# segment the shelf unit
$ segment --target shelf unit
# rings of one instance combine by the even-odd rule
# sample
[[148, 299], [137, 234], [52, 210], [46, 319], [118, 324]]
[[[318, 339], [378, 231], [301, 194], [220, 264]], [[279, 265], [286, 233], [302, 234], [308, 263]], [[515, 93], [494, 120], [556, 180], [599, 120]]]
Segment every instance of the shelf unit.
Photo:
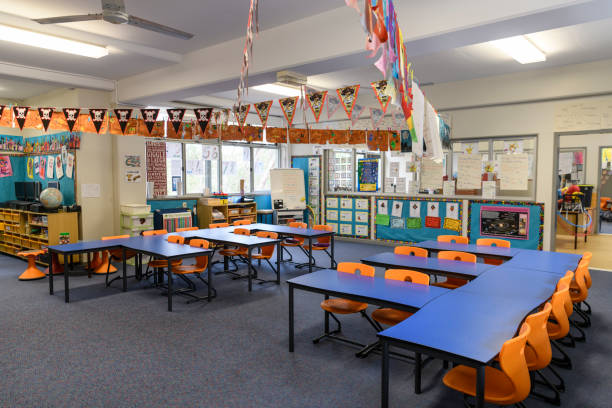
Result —
[[10, 209], [0, 209], [0, 252], [12, 255], [15, 255], [22, 250], [35, 249], [41, 249], [51, 245], [55, 245], [59, 244], [59, 233], [69, 233], [70, 243], [78, 241], [78, 213], [74, 212], [58, 213], [42, 213]]
[[[214, 205], [210, 205], [198, 203], [197, 209], [198, 219], [198, 224], [200, 228], [208, 228], [210, 224], [226, 222], [230, 224], [237, 220], [244, 219], [250, 219], [254, 224], [257, 220], [257, 209], [255, 201], [248, 203], [233, 203]], [[213, 218], [213, 210], [219, 211], [223, 216], [223, 218]]]

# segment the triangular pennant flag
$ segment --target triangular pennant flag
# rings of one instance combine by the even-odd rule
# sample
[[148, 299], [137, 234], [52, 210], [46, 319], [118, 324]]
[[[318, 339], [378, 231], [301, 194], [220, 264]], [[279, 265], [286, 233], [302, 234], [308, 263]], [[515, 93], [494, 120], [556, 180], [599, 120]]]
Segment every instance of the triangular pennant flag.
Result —
[[90, 116], [93, 123], [98, 134], [100, 133], [100, 130], [104, 120], [107, 109], [104, 109], [101, 108], [97, 109], [89, 109]]
[[14, 116], [18, 123], [20, 130], [23, 130], [24, 125], [26, 120], [27, 114], [29, 110], [29, 107], [22, 107], [14, 106], [13, 108]]
[[354, 108], [352, 112], [351, 118], [351, 122], [353, 126], [354, 126], [359, 119], [361, 115], [365, 110], [365, 107], [361, 105], [356, 104], [352, 107]]
[[0, 118], [1, 120], [5, 107], [6, 109], [6, 105], [0, 105]]
[[392, 114], [392, 115], [394, 127], [401, 128], [405, 127], [406, 123], [404, 113], [402, 112], [396, 112]]
[[292, 124], [295, 113], [295, 110], [299, 96], [291, 97], [280, 99], [279, 100], [283, 113], [287, 122], [287, 126], [290, 127]]
[[269, 101], [260, 102], [255, 104], [254, 105], [254, 106], [257, 112], [263, 127], [265, 128], [266, 127], [269, 114], [273, 101], [271, 100]]
[[250, 104], [246, 104], [248, 105], [241, 105], [237, 107], [234, 108], [234, 114], [238, 124], [242, 130], [246, 121], [247, 116], [250, 109]]
[[386, 94], [387, 82], [385, 79], [380, 81], [372, 82], [371, 85], [378, 100], [381, 106], [383, 113], [386, 113], [387, 108], [390, 102], [390, 97]]
[[156, 108], [152, 108], [150, 109], [140, 109], [141, 113], [143, 117], [143, 120], [148, 131], [150, 135], [158, 117], [160, 109]]
[[125, 130], [129, 121], [130, 120], [133, 109], [129, 108], [124, 108], [126, 109], [114, 109], [115, 114], [120, 126], [122, 133], [125, 134]]
[[78, 120], [79, 116], [80, 108], [63, 108], [63, 112], [70, 131], [72, 132], [76, 123]]
[[196, 116], [197, 121], [200, 126], [200, 128], [203, 135], [206, 131], [212, 115], [213, 108], [197, 108], [199, 109], [194, 109], [194, 112]]
[[307, 100], [315, 118], [316, 122], [318, 122], [323, 109], [323, 107], [328, 91], [319, 92], [307, 95]]
[[335, 113], [339, 107], [341, 102], [339, 97], [335, 95], [328, 95], [327, 100], [327, 113], [328, 119], [332, 119], [331, 118]]
[[186, 109], [184, 108], [176, 108], [174, 109], [167, 109], [168, 119], [168, 120], [172, 125], [176, 133], [178, 134]]
[[337, 93], [341, 101], [348, 118], [352, 118], [352, 113], [359, 91], [360, 85], [353, 85], [355, 86], [350, 86], [342, 88], [337, 89]]
[[382, 109], [374, 108], [369, 108], [370, 112], [371, 120], [373, 129], [374, 128], [378, 128], [381, 121], [385, 114]]
[[38, 110], [39, 115], [45, 132], [47, 131], [50, 123], [52, 119], [54, 108], [43, 108], [39, 107]]

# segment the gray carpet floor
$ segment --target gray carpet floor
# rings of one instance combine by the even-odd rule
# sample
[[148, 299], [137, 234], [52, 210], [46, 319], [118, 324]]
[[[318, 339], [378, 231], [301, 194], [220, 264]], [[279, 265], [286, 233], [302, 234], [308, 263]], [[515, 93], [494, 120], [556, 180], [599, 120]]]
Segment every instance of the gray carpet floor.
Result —
[[[288, 353], [287, 328], [287, 279], [302, 274], [290, 265], [283, 265], [282, 284], [255, 285], [252, 293], [247, 293], [246, 282], [217, 275], [218, 298], [209, 303], [186, 304], [184, 299], [177, 298], [173, 314], [167, 312], [165, 298], [155, 289], [145, 289], [142, 283], [130, 281], [128, 293], [121, 292], [117, 281], [114, 288], [104, 288], [103, 277], [78, 276], [71, 279], [71, 304], [64, 304], [62, 284], [56, 286], [56, 296], [48, 296], [48, 280], [21, 282], [16, 279], [26, 264], [14, 258], [0, 256], [0, 407], [376, 407], [380, 405], [380, 355], [373, 354], [366, 359], [354, 358], [355, 348], [328, 340], [315, 345], [310, 341], [323, 330], [323, 313], [319, 306], [321, 295], [296, 291], [296, 353]], [[587, 330], [588, 342], [570, 350], [575, 370], [560, 370], [569, 386], [563, 397], [563, 407], [612, 407], [612, 377], [608, 374], [612, 358], [612, 296], [612, 274], [592, 270], [594, 284], [589, 299], [593, 307], [593, 327]], [[434, 360], [424, 370], [422, 395], [413, 394], [412, 363], [395, 360], [391, 363], [391, 407], [462, 407], [461, 395], [442, 385], [442, 363]], [[337, 246], [337, 260], [354, 261], [371, 254], [390, 250], [389, 247], [341, 242]], [[365, 343], [375, 340], [375, 333], [363, 318], [351, 316], [343, 318], [345, 335]], [[529, 398], [525, 404], [530, 407], [546, 407], [545, 403]], [[272, 277], [272, 273], [263, 269], [260, 275]]]

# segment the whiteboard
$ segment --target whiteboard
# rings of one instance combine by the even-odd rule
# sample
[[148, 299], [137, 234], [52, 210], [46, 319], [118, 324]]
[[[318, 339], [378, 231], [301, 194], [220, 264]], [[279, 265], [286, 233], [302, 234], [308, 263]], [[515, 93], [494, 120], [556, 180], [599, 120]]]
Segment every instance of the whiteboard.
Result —
[[283, 208], [288, 209], [306, 209], [305, 196], [304, 173], [302, 169], [291, 168], [289, 169], [270, 169], [272, 208], [274, 205], [274, 201], [278, 199], [283, 199]]

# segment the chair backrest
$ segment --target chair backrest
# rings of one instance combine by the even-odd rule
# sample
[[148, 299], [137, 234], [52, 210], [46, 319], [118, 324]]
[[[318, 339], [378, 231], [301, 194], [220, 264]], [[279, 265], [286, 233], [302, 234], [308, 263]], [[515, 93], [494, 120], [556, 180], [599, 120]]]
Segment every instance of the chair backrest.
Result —
[[493, 238], [480, 238], [476, 240], [476, 245], [487, 246], [510, 248], [511, 247], [511, 243], [509, 241], [501, 239]]
[[415, 256], [422, 257], [428, 257], [428, 253], [427, 249], [417, 247], [409, 246], [397, 246], [394, 250], [394, 254], [405, 255]]
[[354, 262], [342, 262], [337, 264], [337, 270], [340, 272], [350, 273], [355, 274], [358, 270], [360, 273], [360, 275], [374, 277], [375, 273], [375, 268], [371, 266], [360, 263]]
[[584, 253], [582, 257], [582, 261], [586, 261], [587, 265], [586, 264], [585, 277], [585, 282], [588, 289], [592, 286], [592, 278], [589, 269], [590, 262], [592, 257], [592, 253], [588, 251]]
[[101, 240], [108, 240], [121, 239], [130, 238], [130, 235], [119, 235], [115, 236], [106, 236], [101, 238]]
[[463, 244], [468, 244], [470, 240], [466, 237], [458, 235], [440, 235], [437, 237], [437, 241], [440, 242], [454, 243]]
[[237, 220], [233, 222], [233, 226], [236, 226], [247, 225], [251, 224], [251, 220], [249, 219], [240, 219], [242, 220]]
[[[571, 286], [571, 282], [574, 276], [573, 272], [568, 270], [564, 276], [564, 277], [560, 278], [556, 286], [556, 291], [560, 290], [561, 285], [565, 284], [568, 288]], [[573, 304], [571, 300], [571, 297], [568, 290], [567, 296], [563, 297], [565, 309], [566, 314], [568, 317], [572, 315], [573, 311]]]
[[168, 233], [169, 232], [165, 229], [161, 229], [159, 230], [155, 230], [143, 231], [142, 234], [144, 236], [149, 236], [164, 235]]
[[[327, 225], [319, 224], [321, 225], [314, 225], [313, 228], [314, 230], [327, 231], [333, 231], [333, 229], [331, 226]], [[328, 236], [324, 236], [326, 237], [318, 237], [317, 239], [317, 243], [322, 244], [329, 244], [332, 237]]]
[[297, 222], [293, 221], [295, 222], [290, 222], [288, 223], [288, 227], [295, 228], [301, 228], [305, 229], [307, 228], [307, 224], [303, 222]]
[[529, 323], [523, 323], [517, 336], [509, 340], [504, 343], [499, 354], [500, 365], [503, 372], [507, 375], [514, 387], [514, 392], [512, 396], [512, 402], [508, 405], [522, 401], [528, 397], [531, 389], [531, 381], [524, 351], [528, 336], [530, 335], [531, 329]]
[[[271, 244], [273, 245], [269, 245], [261, 247], [261, 255], [265, 256], [267, 258], [271, 258], [274, 252], [275, 246], [275, 244]], [[278, 234], [274, 232], [264, 231], [260, 231], [256, 232], [256, 237], [263, 238], [276, 239], [278, 238]]]
[[571, 301], [578, 303], [584, 301], [588, 296], [588, 290], [586, 282], [586, 275], [588, 268], [588, 261], [581, 261], [578, 266], [573, 280], [576, 284], [577, 290], [577, 296]]
[[167, 237], [167, 241], [171, 243], [182, 244], [184, 244], [184, 237], [176, 235], [171, 235]]
[[196, 226], [191, 227], [177, 228], [175, 232], [179, 232], [190, 231], [198, 230], [200, 228]]
[[529, 324], [531, 331], [527, 338], [528, 345], [533, 351], [536, 358], [535, 361], [531, 362], [530, 370], [539, 370], [545, 368], [550, 364], [552, 357], [552, 351], [547, 329], [547, 324], [552, 308], [552, 306], [548, 301], [541, 311], [530, 315], [525, 319], [525, 323]]
[[476, 263], [477, 259], [476, 255], [464, 252], [458, 251], [438, 251], [438, 259], [452, 260]]
[[411, 270], [399, 269], [389, 269], [385, 271], [385, 278], [388, 279], [398, 280], [407, 282], [411, 282], [417, 284], [429, 285], [430, 281], [429, 275], [419, 272]]
[[[210, 245], [209, 241], [202, 239], [193, 239], [189, 241], [189, 246], [199, 248], [208, 249]], [[208, 256], [199, 256], [197, 257], [196, 258], [196, 268], [201, 269], [205, 269], [208, 265]]]
[[565, 337], [569, 333], [570, 327], [568, 315], [566, 311], [565, 302], [566, 297], [569, 297], [569, 286], [565, 283], [561, 283], [558, 290], [552, 295], [551, 300], [552, 309], [551, 312], [551, 316], [554, 320], [558, 324], [560, 333], [559, 332], [560, 337]]
[[221, 228], [228, 227], [230, 226], [229, 223], [212, 223], [208, 225], [209, 230], [210, 229]]
[[251, 232], [249, 229], [243, 228], [235, 228], [233, 232], [235, 233], [233, 234], [244, 235], [248, 236], [252, 233]]

